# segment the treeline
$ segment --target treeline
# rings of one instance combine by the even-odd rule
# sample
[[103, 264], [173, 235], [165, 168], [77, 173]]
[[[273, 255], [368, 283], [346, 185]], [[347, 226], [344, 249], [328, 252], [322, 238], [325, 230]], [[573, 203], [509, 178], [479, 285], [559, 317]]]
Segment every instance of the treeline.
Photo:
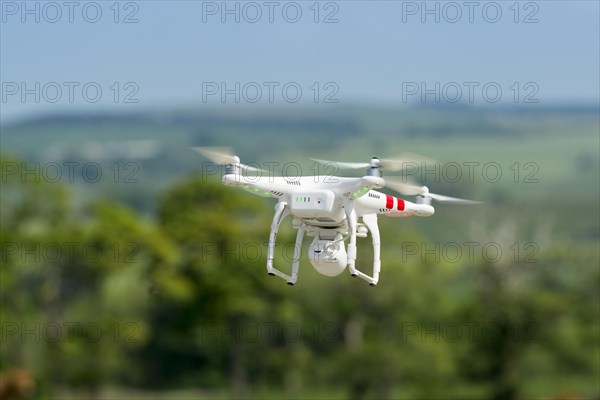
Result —
[[[197, 390], [197, 397], [226, 393], [229, 397], [347, 398], [553, 398], [563, 395], [598, 396], [599, 352], [600, 274], [597, 267], [597, 243], [553, 243], [536, 254], [537, 263], [528, 263], [522, 256], [490, 260], [478, 253], [474, 259], [401, 258], [399, 243], [433, 243], [416, 232], [384, 226], [382, 281], [375, 289], [345, 274], [333, 279], [315, 274], [303, 255], [298, 284], [292, 288], [265, 273], [266, 247], [271, 216], [265, 200], [193, 176], [175, 185], [162, 195], [155, 219], [149, 220], [122, 205], [100, 199], [75, 209], [68, 188], [61, 184], [23, 180], [18, 173], [2, 177], [0, 290], [2, 333], [0, 369], [27, 368], [36, 380], [35, 398], [56, 398], [67, 391], [78, 390], [91, 398], [101, 396], [107, 386], [161, 391], [185, 388]], [[289, 246], [294, 240], [292, 229], [282, 229], [275, 263], [283, 270], [290, 264]], [[501, 225], [481, 233], [490, 242], [502, 240], [510, 226]]]

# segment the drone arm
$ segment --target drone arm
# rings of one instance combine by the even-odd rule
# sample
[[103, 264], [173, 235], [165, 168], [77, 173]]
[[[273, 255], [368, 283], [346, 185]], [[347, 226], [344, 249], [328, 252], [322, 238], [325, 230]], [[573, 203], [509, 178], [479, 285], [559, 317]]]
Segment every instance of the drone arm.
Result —
[[351, 193], [350, 197], [354, 200], [362, 197], [366, 194], [372, 189], [381, 188], [385, 186], [385, 182], [382, 177], [376, 176], [364, 176], [347, 188]]

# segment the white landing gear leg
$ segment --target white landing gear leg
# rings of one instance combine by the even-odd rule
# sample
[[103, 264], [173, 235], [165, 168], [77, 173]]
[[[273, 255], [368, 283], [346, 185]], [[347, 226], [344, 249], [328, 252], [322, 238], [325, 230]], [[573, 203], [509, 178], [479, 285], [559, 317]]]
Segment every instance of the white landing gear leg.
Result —
[[378, 282], [380, 270], [381, 263], [380, 258], [380, 236], [378, 226], [377, 214], [369, 214], [362, 217], [363, 222], [369, 230], [372, 237], [374, 256], [373, 271], [373, 275], [369, 283], [371, 286], [375, 286]]
[[303, 238], [305, 233], [304, 228], [300, 227], [297, 234], [294, 253], [294, 257], [292, 265], [292, 272], [291, 279], [287, 283], [292, 286], [294, 285], [297, 279], [298, 275], [299, 264], [301, 253]]
[[357, 248], [356, 247], [356, 232], [357, 218], [353, 209], [350, 213], [347, 208], [347, 214], [349, 229], [348, 260], [348, 264], [350, 272], [353, 277], [357, 276], [367, 281], [371, 286], [375, 286], [378, 282], [380, 269], [380, 240], [376, 214], [372, 214], [363, 216], [363, 221], [371, 233], [374, 247], [374, 256], [373, 275], [372, 277], [356, 269], [355, 265]]
[[357, 218], [356, 213], [351, 204], [346, 204], [345, 209], [348, 225], [349, 242], [348, 245], [348, 267], [352, 277], [360, 276], [360, 272], [356, 270], [355, 265], [357, 251], [356, 244], [356, 240]]
[[292, 277], [286, 274], [273, 267], [274, 255], [274, 251], [277, 233], [280, 225], [283, 220], [290, 213], [286, 202], [278, 202], [275, 206], [275, 214], [271, 225], [268, 248], [267, 263], [267, 271], [269, 275], [274, 276], [276, 275], [286, 280], [289, 284], [293, 285], [297, 278], [297, 264], [296, 267], [296, 271], [292, 273]]

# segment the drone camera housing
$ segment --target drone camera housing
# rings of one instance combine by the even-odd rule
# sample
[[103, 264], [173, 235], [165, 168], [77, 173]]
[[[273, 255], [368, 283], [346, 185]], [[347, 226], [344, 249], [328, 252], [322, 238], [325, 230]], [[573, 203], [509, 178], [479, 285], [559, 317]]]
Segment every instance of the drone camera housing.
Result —
[[315, 237], [308, 250], [308, 254], [309, 260], [313, 266], [320, 274], [328, 276], [336, 276], [342, 273], [346, 267], [348, 260], [342, 236], [339, 232], [330, 232], [327, 230], [322, 230]]

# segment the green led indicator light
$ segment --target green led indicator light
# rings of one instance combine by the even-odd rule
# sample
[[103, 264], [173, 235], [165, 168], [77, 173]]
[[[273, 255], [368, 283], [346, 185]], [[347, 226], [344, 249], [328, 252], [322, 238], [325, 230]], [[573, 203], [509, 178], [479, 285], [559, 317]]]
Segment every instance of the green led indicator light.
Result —
[[362, 196], [370, 190], [368, 187], [364, 187], [360, 188], [352, 193], [352, 198], [355, 199]]

